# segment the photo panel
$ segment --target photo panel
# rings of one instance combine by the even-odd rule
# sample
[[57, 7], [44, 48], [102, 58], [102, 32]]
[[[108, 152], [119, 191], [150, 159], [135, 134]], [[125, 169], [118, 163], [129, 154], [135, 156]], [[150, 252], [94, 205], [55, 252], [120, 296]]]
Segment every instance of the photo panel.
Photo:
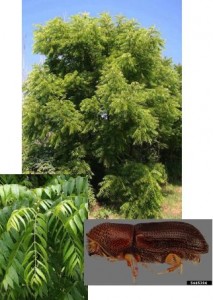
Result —
[[89, 285], [207, 285], [212, 284], [212, 220], [128, 220], [86, 220], [84, 238], [85, 273], [84, 282]]
[[87, 178], [79, 176], [75, 178], [69, 175], [47, 175], [49, 174], [37, 175], [0, 175], [0, 269], [1, 299], [29, 299], [33, 298], [44, 299], [58, 299], [88, 299], [87, 288], [84, 284], [83, 277], [84, 272], [83, 231], [84, 222], [88, 215], [88, 183]]
[[126, 218], [131, 219], [182, 218], [182, 79], [181, 50], [181, 0], [174, 0], [168, 6], [168, 1], [160, 0], [124, 2], [120, 1], [50, 1], [40, 2], [23, 0], [23, 55], [24, 59], [23, 110], [23, 173], [66, 173], [87, 176], [93, 189], [90, 199], [89, 218]]

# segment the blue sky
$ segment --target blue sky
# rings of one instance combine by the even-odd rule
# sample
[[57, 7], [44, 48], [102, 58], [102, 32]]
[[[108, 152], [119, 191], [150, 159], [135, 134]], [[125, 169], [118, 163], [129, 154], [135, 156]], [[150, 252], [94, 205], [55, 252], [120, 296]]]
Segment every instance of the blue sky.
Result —
[[33, 32], [36, 24], [45, 24], [48, 20], [58, 16], [62, 17], [66, 19], [71, 15], [83, 12], [89, 12], [91, 16], [98, 16], [99, 13], [104, 12], [109, 12], [112, 16], [121, 14], [127, 17], [136, 19], [142, 26], [147, 27], [154, 25], [161, 33], [164, 40], [166, 41], [164, 53], [165, 57], [171, 57], [175, 63], [181, 63], [182, 56], [181, 31], [182, 17], [181, 0], [23, 0], [23, 66], [25, 75], [30, 71], [34, 63], [38, 63], [41, 59], [41, 56], [32, 54], [33, 40]]

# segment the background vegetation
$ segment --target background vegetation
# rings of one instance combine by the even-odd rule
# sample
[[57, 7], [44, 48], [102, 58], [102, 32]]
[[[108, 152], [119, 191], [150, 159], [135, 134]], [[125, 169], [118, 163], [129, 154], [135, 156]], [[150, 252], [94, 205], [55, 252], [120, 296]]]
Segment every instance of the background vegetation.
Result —
[[85, 14], [73, 16], [68, 23], [59, 18], [51, 20], [44, 26], [37, 26], [34, 37], [34, 52], [45, 56], [43, 64], [34, 66], [24, 85], [23, 129], [24, 135], [24, 147], [23, 156], [25, 172], [70, 173], [83, 176], [88, 175], [91, 179], [95, 194], [99, 202], [114, 208], [126, 217], [133, 218], [159, 218], [163, 198], [162, 187], [168, 182], [181, 182], [181, 66], [174, 65], [171, 59], [164, 58], [162, 54], [164, 42], [156, 28], [143, 28], [136, 22], [121, 16], [114, 18], [107, 14], [103, 14], [96, 18]]
[[87, 179], [82, 177], [73, 178], [69, 176], [29, 175], [1, 175], [0, 180], [0, 288], [1, 299], [45, 299], [66, 300], [87, 299], [87, 289], [84, 285], [83, 280], [84, 267], [83, 258], [83, 223], [88, 215], [88, 186]]

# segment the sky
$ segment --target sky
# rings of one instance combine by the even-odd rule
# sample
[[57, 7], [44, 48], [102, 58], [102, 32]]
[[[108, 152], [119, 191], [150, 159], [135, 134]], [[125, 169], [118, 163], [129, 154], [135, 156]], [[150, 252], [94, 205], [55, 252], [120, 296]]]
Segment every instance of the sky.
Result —
[[164, 56], [171, 57], [174, 63], [181, 63], [182, 59], [182, 38], [181, 36], [182, 30], [181, 26], [182, 22], [182, 8], [181, 10], [182, 0], [23, 0], [22, 10], [23, 42], [23, 71], [26, 76], [32, 68], [32, 65], [41, 61], [41, 56], [33, 54], [33, 33], [36, 24], [44, 24], [49, 20], [56, 17], [61, 17], [67, 20], [69, 16], [84, 12], [89, 12], [91, 16], [97, 16], [102, 12], [108, 12], [113, 16], [121, 14], [128, 18], [137, 20], [143, 27], [149, 27], [154, 25], [161, 33], [162, 37], [165, 41], [165, 48], [163, 52]]

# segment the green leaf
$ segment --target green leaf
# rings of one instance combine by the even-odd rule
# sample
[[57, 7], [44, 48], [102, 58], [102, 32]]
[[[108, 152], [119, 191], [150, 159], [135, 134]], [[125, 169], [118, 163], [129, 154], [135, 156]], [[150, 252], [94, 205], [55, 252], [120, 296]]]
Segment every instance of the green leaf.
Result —
[[42, 229], [46, 231], [47, 226], [46, 223], [41, 216], [43, 215], [39, 215], [37, 219], [36, 220], [39, 224]]
[[35, 195], [40, 198], [42, 197], [43, 189], [41, 188], [36, 188], [34, 191]]
[[13, 290], [14, 287], [13, 280], [7, 275], [3, 281], [3, 284], [5, 288], [6, 291], [8, 286], [10, 286]]
[[19, 284], [19, 280], [18, 275], [14, 267], [13, 266], [9, 266], [11, 267], [8, 269], [8, 275], [18, 286]]
[[34, 284], [34, 283], [40, 286], [42, 286], [42, 282], [40, 278], [37, 274], [34, 274], [31, 280], [31, 286], [35, 285]]
[[66, 262], [66, 261], [72, 254], [75, 248], [74, 249], [74, 245], [72, 245], [68, 250], [64, 256], [64, 260], [63, 258], [64, 262]]
[[77, 228], [74, 221], [71, 219], [66, 223], [66, 227], [69, 225], [71, 229], [75, 236], [76, 234], [77, 236]]
[[46, 238], [47, 235], [46, 228], [45, 229], [37, 225], [36, 229], [39, 234]]
[[76, 213], [73, 218], [75, 222], [75, 223], [77, 226], [80, 232], [83, 233], [83, 227], [82, 222], [78, 215]]
[[32, 251], [29, 251], [26, 255], [24, 260], [23, 263], [24, 267], [28, 262], [30, 258], [31, 258], [34, 253], [34, 250], [30, 250]]
[[13, 184], [15, 185], [11, 185], [11, 191], [16, 198], [17, 200], [19, 198], [20, 192], [19, 185]]
[[68, 263], [68, 268], [70, 274], [71, 272], [72, 274], [73, 270], [78, 262], [77, 256], [76, 253], [73, 253], [72, 257], [71, 255], [71, 258]]
[[40, 251], [40, 256], [41, 254], [46, 261], [48, 260], [48, 258], [47, 253], [45, 249], [41, 244], [37, 244], [38, 247]]
[[[40, 239], [38, 240], [42, 243], [41, 244], [43, 247], [45, 249], [47, 245], [46, 241], [41, 235], [37, 234], [36, 235], [37, 239]], [[37, 228], [38, 228], [38, 227], [37, 226]]]
[[73, 192], [75, 184], [75, 180], [76, 179], [72, 178], [67, 182], [67, 189], [68, 195], [71, 195]]
[[35, 268], [35, 272], [47, 283], [47, 280], [44, 274], [39, 268]]
[[35, 269], [33, 268], [31, 269], [30, 269], [28, 273], [26, 271], [25, 276], [25, 280], [27, 284], [28, 285], [32, 279], [34, 275]]
[[82, 177], [77, 177], [76, 180], [76, 185], [77, 193], [78, 195], [83, 192], [84, 182], [84, 178]]
[[83, 223], [85, 220], [86, 218], [87, 220], [87, 213], [85, 209], [84, 208], [80, 208], [79, 213], [80, 216]]
[[51, 188], [49, 187], [45, 188], [44, 190], [49, 199], [51, 199]]
[[63, 192], [66, 197], [68, 194], [68, 185], [69, 183], [68, 182], [64, 182], [63, 187]]

